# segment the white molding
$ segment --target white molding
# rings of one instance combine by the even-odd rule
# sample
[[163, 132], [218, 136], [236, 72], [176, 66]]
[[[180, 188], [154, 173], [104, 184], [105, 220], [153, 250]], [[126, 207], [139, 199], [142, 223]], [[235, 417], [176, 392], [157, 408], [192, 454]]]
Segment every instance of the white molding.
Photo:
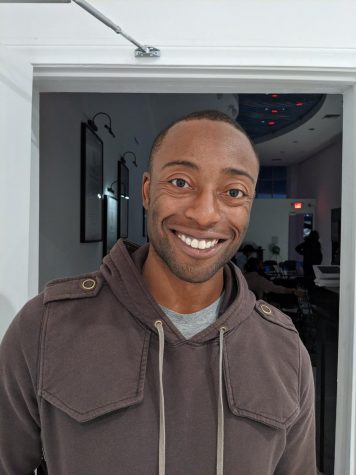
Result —
[[336, 429], [335, 464], [335, 474], [348, 475], [356, 473], [356, 347], [356, 327], [355, 323], [356, 315], [356, 221], [356, 145], [355, 135], [356, 123], [356, 86], [347, 89], [344, 95], [344, 104], [343, 121], [344, 125], [343, 138], [342, 185], [342, 223], [341, 256], [340, 300], [339, 315], [338, 381]]
[[40, 182], [40, 139], [39, 135], [40, 131], [40, 95], [37, 89], [33, 88], [32, 102], [31, 133], [31, 158], [30, 181], [29, 212], [29, 231], [28, 280], [28, 298], [31, 298], [38, 294], [39, 288], [39, 238], [40, 226], [39, 222]]
[[356, 76], [354, 68], [336, 68], [268, 67], [257, 66], [248, 68], [211, 66], [203, 67], [182, 67], [178, 66], [164, 67], [117, 65], [96, 65], [74, 66], [66, 65], [58, 66], [48, 64], [35, 66], [35, 81], [42, 90], [65, 90], [114, 92], [247, 92], [252, 90], [256, 92], [322, 92], [343, 93], [345, 104], [344, 119], [342, 197], [342, 234], [339, 355], [335, 475], [348, 475], [356, 473], [355, 461], [356, 419], [355, 403], [356, 399], [356, 331], [355, 327], [356, 305], [355, 301], [356, 245], [356, 138], [354, 132], [356, 128]]
[[100, 65], [128, 65], [161, 67], [166, 66], [182, 66], [195, 67], [199, 66], [224, 67], [234, 67], [281, 68], [329, 68], [335, 70], [343, 69], [356, 71], [356, 48], [333, 48], [257, 47], [229, 47], [201, 46], [197, 47], [187, 46], [176, 46], [156, 45], [161, 51], [161, 58], [134, 58], [135, 46], [119, 46], [114, 44], [92, 45], [66, 45], [46, 42], [46, 44], [3, 44], [11, 49], [21, 50], [29, 59], [32, 64], [36, 66], [67, 64], [82, 65], [99, 64], [96, 60], [100, 58]]

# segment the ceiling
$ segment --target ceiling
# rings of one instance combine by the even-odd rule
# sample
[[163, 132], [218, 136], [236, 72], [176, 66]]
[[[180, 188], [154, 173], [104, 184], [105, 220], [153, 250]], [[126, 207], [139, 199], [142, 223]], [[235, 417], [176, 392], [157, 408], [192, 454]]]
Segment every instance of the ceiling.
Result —
[[238, 95], [239, 109], [238, 117], [236, 119], [255, 143], [260, 143], [283, 134], [288, 130], [292, 130], [296, 127], [300, 125], [317, 112], [325, 100], [325, 95], [321, 94], [284, 94], [273, 93], [269, 94], [242, 94]]
[[304, 117], [289, 125], [284, 129], [280, 129], [276, 135], [272, 133], [262, 141], [256, 144], [256, 148], [259, 154], [262, 165], [288, 166], [302, 161], [312, 156], [335, 141], [342, 134], [342, 95], [325, 95], [320, 105]]
[[[173, 121], [193, 111], [212, 109], [216, 109], [225, 113], [242, 125], [253, 139], [262, 165], [267, 166], [288, 166], [305, 160], [329, 145], [339, 137], [342, 131], [342, 95], [333, 94], [329, 95], [315, 94], [274, 94], [148, 94], [152, 113], [154, 117], [157, 133]], [[273, 126], [267, 123], [274, 122]]]

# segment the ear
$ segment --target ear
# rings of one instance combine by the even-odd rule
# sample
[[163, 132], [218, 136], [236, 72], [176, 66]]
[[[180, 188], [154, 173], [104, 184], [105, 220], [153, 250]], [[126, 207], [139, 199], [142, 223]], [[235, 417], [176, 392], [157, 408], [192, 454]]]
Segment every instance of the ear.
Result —
[[147, 210], [149, 206], [150, 198], [150, 186], [151, 178], [149, 172], [144, 172], [142, 180], [142, 199], [143, 207]]

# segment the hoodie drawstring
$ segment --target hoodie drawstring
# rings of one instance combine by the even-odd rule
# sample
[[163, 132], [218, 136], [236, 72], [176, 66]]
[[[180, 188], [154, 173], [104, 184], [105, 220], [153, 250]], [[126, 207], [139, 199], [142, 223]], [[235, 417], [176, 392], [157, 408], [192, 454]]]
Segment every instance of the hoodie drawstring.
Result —
[[159, 475], [165, 475], [165, 407], [164, 402], [163, 379], [163, 369], [164, 347], [164, 332], [162, 323], [159, 319], [155, 323], [155, 327], [157, 328], [159, 339], [159, 373], [160, 395], [160, 418], [159, 441]]
[[[160, 418], [159, 441], [159, 475], [165, 475], [165, 406], [164, 401], [163, 378], [164, 341], [164, 333], [162, 321], [158, 320], [154, 324], [157, 329], [159, 340], [159, 373], [160, 395]], [[218, 410], [217, 446], [217, 466], [216, 471], [217, 475], [223, 475], [224, 443], [224, 417], [223, 394], [223, 378], [222, 374], [223, 370], [223, 355], [224, 333], [227, 329], [223, 326], [219, 331], [219, 387]]]
[[223, 394], [223, 378], [222, 374], [223, 368], [223, 348], [225, 327], [221, 327], [219, 331], [219, 390], [218, 413], [218, 417], [217, 440], [217, 470], [216, 468], [217, 475], [223, 475], [224, 448], [224, 417]]

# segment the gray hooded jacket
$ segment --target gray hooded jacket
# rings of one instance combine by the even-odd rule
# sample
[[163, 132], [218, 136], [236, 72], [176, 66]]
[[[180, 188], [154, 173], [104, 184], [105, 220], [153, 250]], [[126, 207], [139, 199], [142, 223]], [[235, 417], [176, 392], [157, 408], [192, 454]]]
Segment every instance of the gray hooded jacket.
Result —
[[14, 320], [3, 340], [0, 353], [0, 475], [30, 475], [45, 455], [49, 475], [315, 475], [314, 393], [312, 373], [309, 357], [290, 319], [263, 301], [256, 301], [239, 270], [231, 264], [224, 268], [224, 299], [219, 317], [215, 323], [189, 340], [185, 339], [160, 309], [145, 287], [140, 271], [148, 251], [147, 245], [138, 249], [120, 241], [104, 259], [100, 272], [51, 282], [39, 296], [27, 303]]

